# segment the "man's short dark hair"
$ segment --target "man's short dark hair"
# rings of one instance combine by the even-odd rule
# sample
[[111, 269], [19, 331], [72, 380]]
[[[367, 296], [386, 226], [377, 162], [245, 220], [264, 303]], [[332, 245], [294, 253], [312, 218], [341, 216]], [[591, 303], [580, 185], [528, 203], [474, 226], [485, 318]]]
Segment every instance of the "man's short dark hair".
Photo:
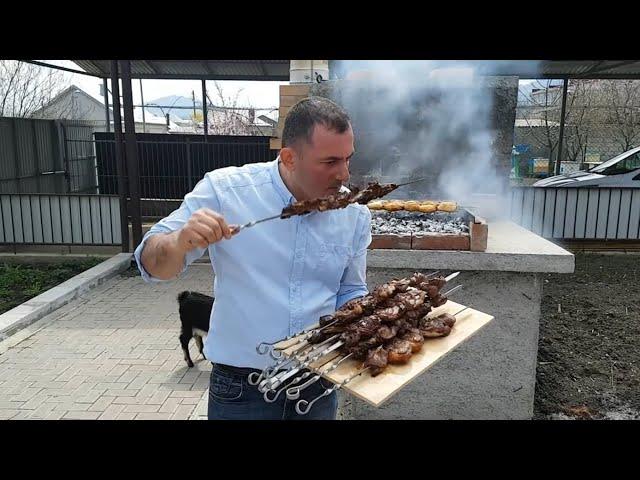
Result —
[[320, 124], [332, 131], [339, 133], [343, 133], [348, 130], [350, 123], [350, 119], [346, 111], [341, 107], [332, 101], [326, 98], [313, 96], [301, 100], [292, 106], [285, 119], [282, 137], [282, 147], [290, 147], [298, 141], [303, 140], [310, 144], [313, 131], [315, 125]]

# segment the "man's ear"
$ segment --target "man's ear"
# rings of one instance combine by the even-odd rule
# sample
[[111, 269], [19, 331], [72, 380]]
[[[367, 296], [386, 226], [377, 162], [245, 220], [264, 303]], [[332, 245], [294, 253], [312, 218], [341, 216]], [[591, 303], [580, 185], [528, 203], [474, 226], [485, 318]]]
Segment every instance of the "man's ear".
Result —
[[284, 167], [289, 171], [293, 171], [295, 168], [295, 161], [296, 153], [294, 149], [289, 147], [283, 147], [280, 151], [280, 159]]

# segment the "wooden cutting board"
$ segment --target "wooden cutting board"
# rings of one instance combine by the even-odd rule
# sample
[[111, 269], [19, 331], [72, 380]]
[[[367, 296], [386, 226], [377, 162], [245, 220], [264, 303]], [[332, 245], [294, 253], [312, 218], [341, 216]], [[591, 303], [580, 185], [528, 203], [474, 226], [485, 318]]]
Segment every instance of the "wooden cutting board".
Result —
[[[346, 384], [342, 389], [374, 406], [378, 407], [468, 339], [495, 318], [490, 315], [470, 308], [458, 313], [466, 307], [449, 300], [443, 305], [433, 310], [429, 315], [430, 317], [445, 313], [456, 314], [456, 322], [450, 334], [444, 337], [426, 339], [420, 352], [414, 354], [406, 365], [389, 365], [384, 372], [373, 378], [367, 371]], [[322, 373], [338, 360], [339, 355], [326, 356], [320, 363], [311, 364], [311, 369], [330, 381], [337, 384], [356, 373], [360, 368], [361, 362], [349, 359], [342, 363], [339, 367], [328, 374]], [[282, 342], [275, 346], [281, 348], [296, 342], [295, 338], [286, 342]], [[284, 349], [283, 353], [287, 357], [291, 349]], [[333, 357], [334, 361], [327, 361]]]

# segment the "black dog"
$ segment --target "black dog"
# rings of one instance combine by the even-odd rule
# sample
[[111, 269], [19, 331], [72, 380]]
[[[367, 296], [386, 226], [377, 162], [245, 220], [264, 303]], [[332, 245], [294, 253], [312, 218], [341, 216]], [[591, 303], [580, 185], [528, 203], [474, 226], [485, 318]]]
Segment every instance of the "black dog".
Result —
[[178, 295], [179, 308], [179, 312], [181, 323], [180, 343], [184, 352], [184, 358], [190, 368], [194, 366], [189, 354], [189, 341], [194, 337], [201, 355], [206, 359], [203, 352], [203, 342], [202, 338], [207, 336], [209, 327], [210, 315], [214, 301], [213, 297], [196, 292], [184, 291]]

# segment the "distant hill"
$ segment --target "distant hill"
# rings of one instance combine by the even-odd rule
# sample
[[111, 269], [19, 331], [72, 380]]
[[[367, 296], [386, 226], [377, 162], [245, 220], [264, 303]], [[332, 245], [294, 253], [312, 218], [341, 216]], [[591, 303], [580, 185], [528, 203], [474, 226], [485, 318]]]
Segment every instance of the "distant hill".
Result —
[[[155, 115], [163, 117], [165, 113], [169, 113], [171, 119], [179, 119], [186, 120], [190, 119], [193, 113], [193, 100], [188, 97], [173, 95], [152, 100], [148, 102], [144, 101], [146, 105], [153, 103], [163, 106], [163, 108], [155, 107], [147, 107], [145, 110]], [[196, 99], [195, 104], [197, 109], [202, 109], [202, 102]], [[190, 109], [178, 108], [166, 108], [165, 106], [190, 107]]]

